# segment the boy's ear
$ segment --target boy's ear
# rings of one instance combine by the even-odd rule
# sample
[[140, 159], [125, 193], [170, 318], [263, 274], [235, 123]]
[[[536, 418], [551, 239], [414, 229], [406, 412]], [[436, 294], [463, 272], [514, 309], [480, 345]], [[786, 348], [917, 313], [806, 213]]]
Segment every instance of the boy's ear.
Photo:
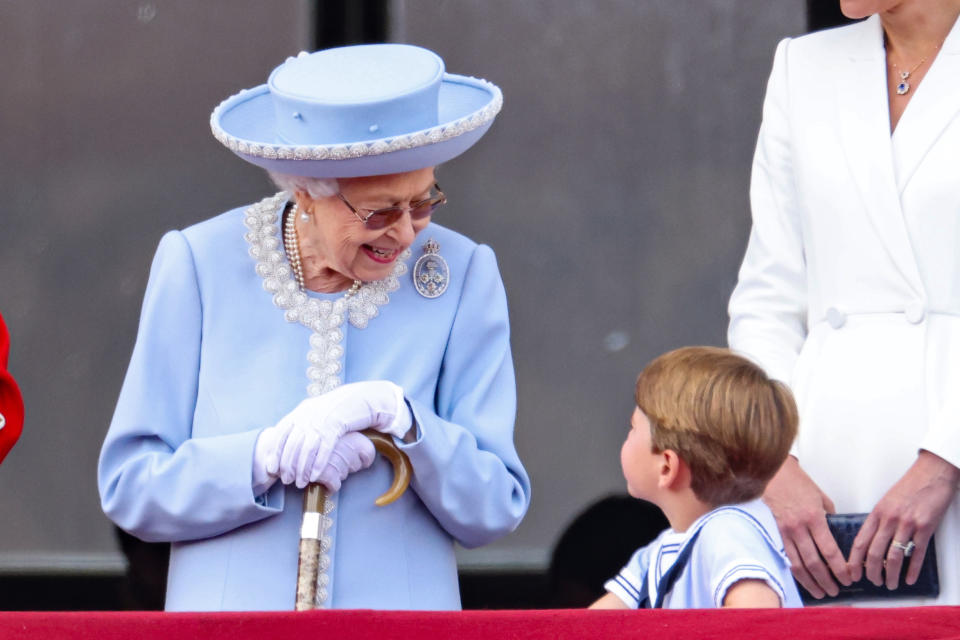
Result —
[[666, 449], [660, 454], [660, 466], [658, 486], [662, 489], [669, 490], [677, 490], [682, 489], [689, 485], [690, 481], [689, 467], [687, 465], [674, 450]]

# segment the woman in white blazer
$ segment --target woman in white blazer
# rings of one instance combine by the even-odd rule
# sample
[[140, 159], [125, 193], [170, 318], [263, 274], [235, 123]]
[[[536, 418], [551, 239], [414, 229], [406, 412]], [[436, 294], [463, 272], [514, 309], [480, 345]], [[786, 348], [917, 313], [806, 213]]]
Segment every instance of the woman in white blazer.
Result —
[[[800, 430], [794, 450], [764, 495], [780, 525], [797, 580], [814, 595], [837, 594], [837, 581], [847, 585], [863, 578], [895, 589], [903, 562], [910, 563], [905, 582], [915, 582], [931, 536], [935, 532], [941, 589], [939, 599], [902, 599], [901, 604], [960, 604], [960, 276], [960, 4], [960, 0], [840, 0], [844, 13], [863, 22], [779, 43], [766, 95], [751, 184], [753, 227], [737, 285], [730, 300], [729, 346], [761, 363], [771, 376], [790, 382], [801, 410]], [[826, 528], [825, 512], [870, 512], [848, 558], [843, 557]]]

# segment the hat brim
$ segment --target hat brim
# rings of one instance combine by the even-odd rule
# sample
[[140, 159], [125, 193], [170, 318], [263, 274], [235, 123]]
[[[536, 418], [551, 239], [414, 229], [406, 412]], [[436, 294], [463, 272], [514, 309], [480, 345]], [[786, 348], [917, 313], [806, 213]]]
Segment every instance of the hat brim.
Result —
[[487, 132], [502, 104], [502, 95], [496, 86], [484, 80], [445, 73], [439, 90], [437, 126], [399, 136], [346, 144], [297, 146], [281, 143], [276, 134], [275, 113], [267, 85], [262, 85], [228, 98], [211, 115], [211, 128], [215, 137], [243, 160], [272, 171], [302, 176], [340, 178], [400, 173], [437, 165], [458, 156], [472, 146]]

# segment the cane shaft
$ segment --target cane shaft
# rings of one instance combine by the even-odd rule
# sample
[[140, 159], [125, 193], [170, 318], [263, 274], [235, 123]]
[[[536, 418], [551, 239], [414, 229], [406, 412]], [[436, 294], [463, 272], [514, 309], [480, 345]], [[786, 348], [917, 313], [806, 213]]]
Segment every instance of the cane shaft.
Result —
[[[309, 484], [304, 493], [303, 516], [299, 546], [299, 559], [295, 610], [300, 611], [317, 609], [322, 602], [318, 602], [318, 590], [324, 589], [322, 600], [326, 600], [326, 588], [319, 586], [320, 574], [326, 569], [322, 566], [323, 560], [322, 535], [325, 509], [327, 496], [324, 487], [319, 484]], [[390, 461], [394, 472], [393, 482], [387, 492], [378, 498], [375, 502], [377, 506], [384, 506], [398, 499], [408, 487], [412, 473], [411, 463], [405, 454], [396, 446], [391, 438], [369, 428], [363, 432], [373, 443], [376, 450]]]
[[321, 527], [326, 497], [325, 489], [319, 484], [310, 484], [304, 493], [303, 521], [299, 546], [299, 561], [295, 609], [299, 611], [316, 609], [318, 605], [317, 601], [318, 581], [320, 570], [322, 552], [321, 543]]

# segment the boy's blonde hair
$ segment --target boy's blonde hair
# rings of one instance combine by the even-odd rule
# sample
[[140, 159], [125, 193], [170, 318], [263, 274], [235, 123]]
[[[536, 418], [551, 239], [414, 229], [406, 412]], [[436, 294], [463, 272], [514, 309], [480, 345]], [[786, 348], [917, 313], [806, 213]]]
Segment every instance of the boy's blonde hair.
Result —
[[698, 499], [712, 505], [739, 503], [759, 497], [767, 484], [786, 458], [797, 431], [798, 413], [792, 394], [783, 383], [771, 379], [758, 366], [726, 349], [711, 347], [685, 347], [667, 353], [655, 359], [641, 372], [636, 384], [636, 404], [650, 421], [652, 446], [655, 453], [671, 448], [690, 467], [692, 479], [692, 490]]

